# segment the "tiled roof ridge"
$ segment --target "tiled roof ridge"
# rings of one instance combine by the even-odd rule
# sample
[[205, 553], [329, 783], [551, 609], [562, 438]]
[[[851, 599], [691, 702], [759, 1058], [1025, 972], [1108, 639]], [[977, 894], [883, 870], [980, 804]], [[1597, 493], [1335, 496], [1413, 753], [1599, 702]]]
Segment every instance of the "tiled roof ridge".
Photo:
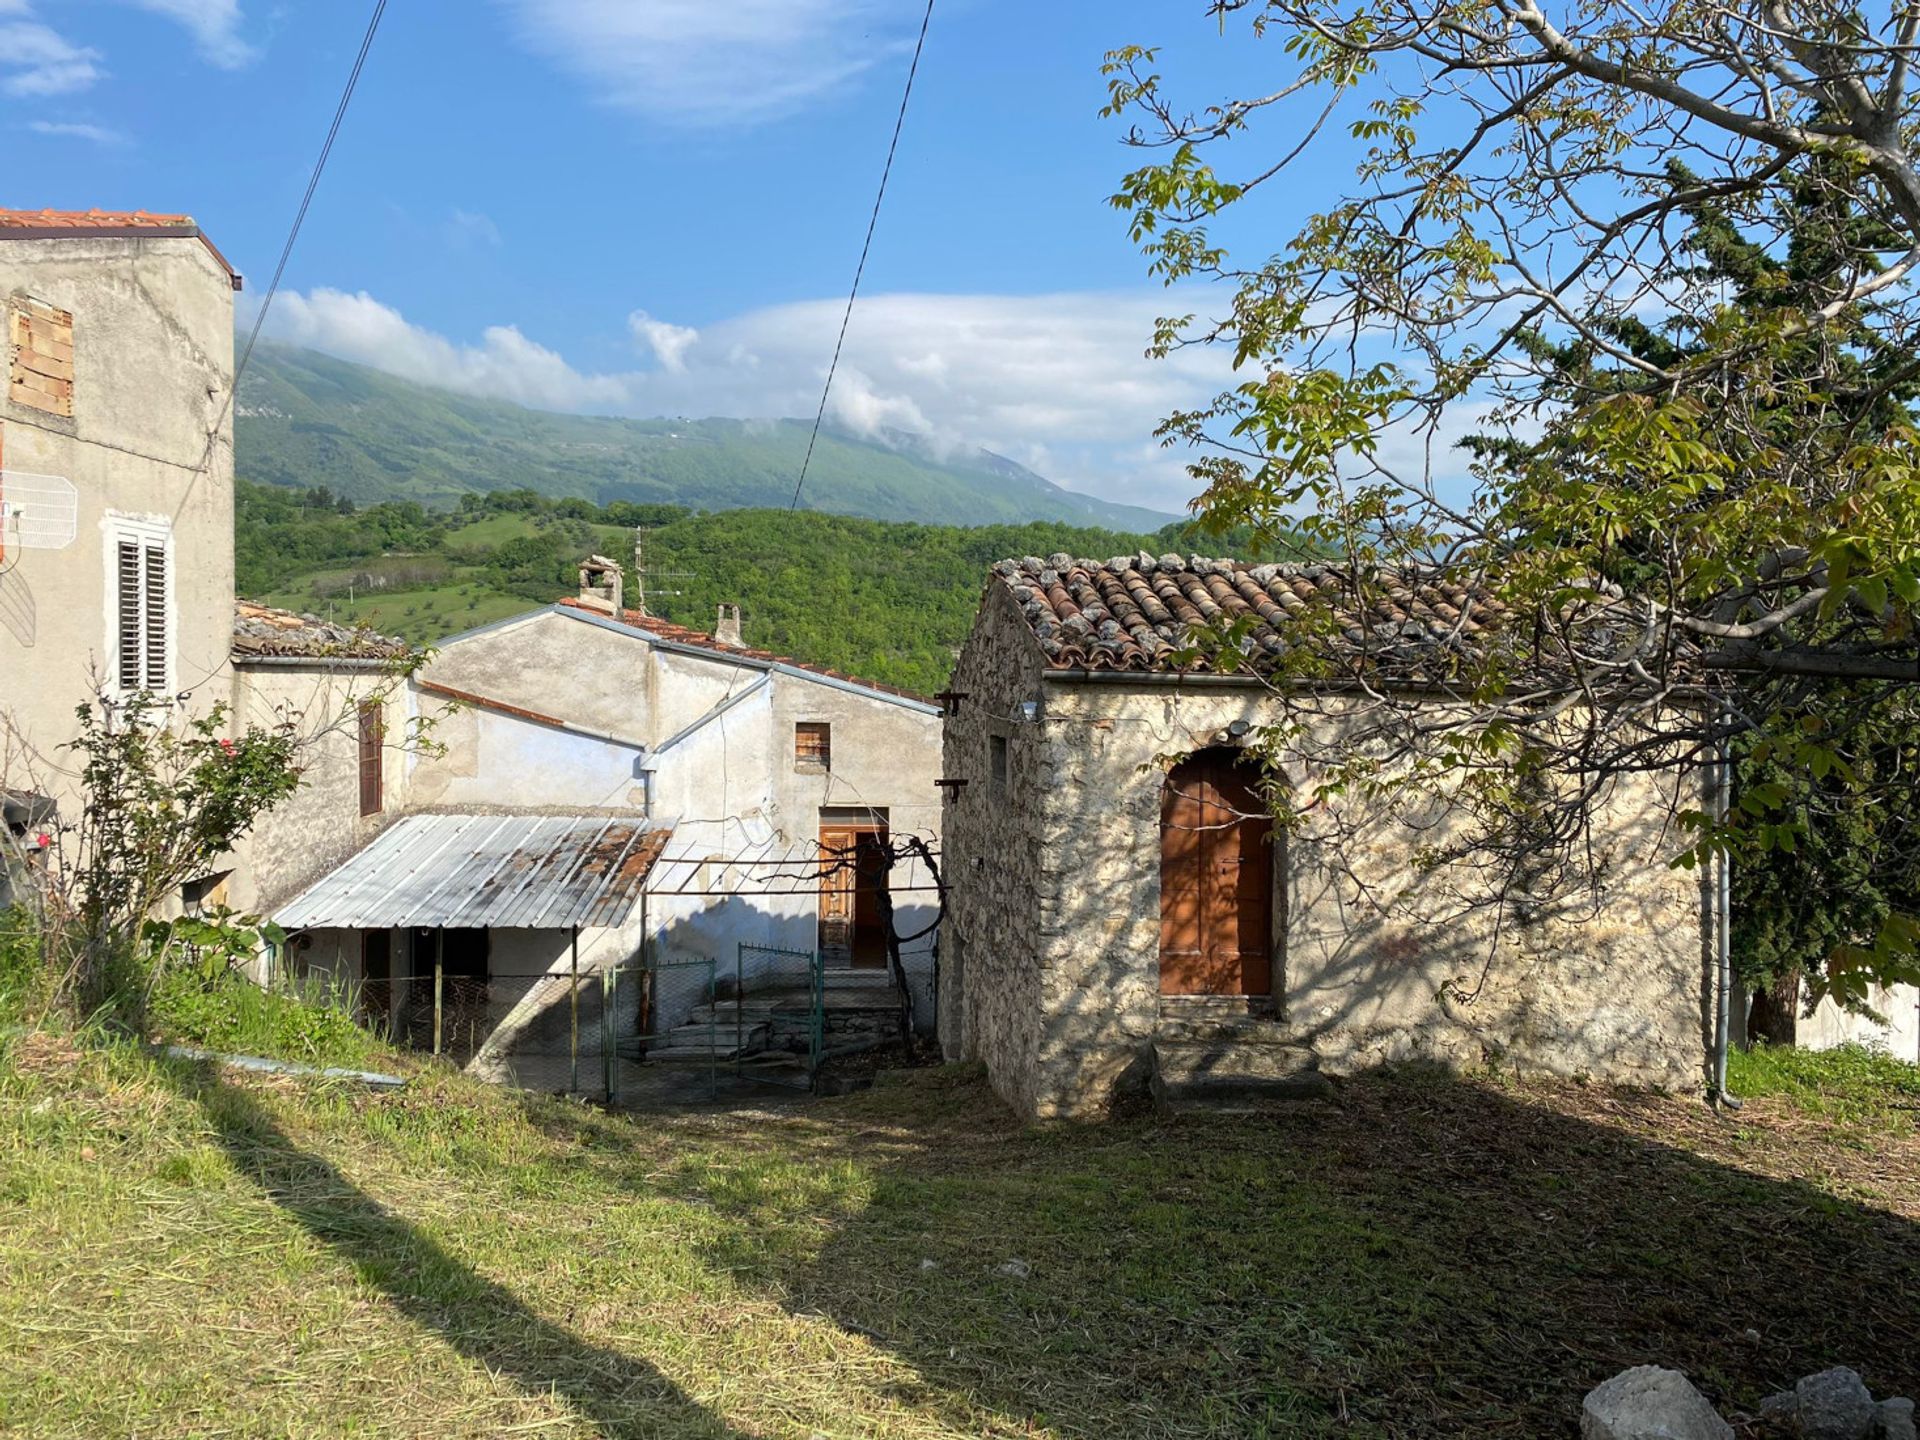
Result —
[[[1316, 647], [1418, 677], [1446, 652], [1471, 646], [1505, 611], [1482, 587], [1460, 582], [1439, 566], [1357, 567], [1334, 560], [1263, 562], [1142, 552], [1103, 560], [1056, 555], [999, 561], [991, 572], [1007, 589], [1053, 669], [1152, 672], [1208, 671], [1214, 668], [1204, 655], [1193, 656], [1194, 638], [1221, 623], [1248, 622], [1240, 644], [1248, 669], [1272, 669], [1303, 638], [1294, 621], [1316, 603], [1331, 628], [1309, 634]], [[1360, 578], [1385, 582], [1365, 591], [1355, 581]]]
[[394, 659], [409, 654], [412, 647], [403, 639], [378, 633], [366, 626], [347, 626], [307, 613], [293, 611], [242, 598], [236, 598], [232, 649], [237, 657]]
[[193, 217], [186, 214], [162, 214], [144, 211], [58, 210], [48, 207], [36, 210], [0, 208], [0, 239], [67, 238], [94, 232], [109, 236], [152, 231], [156, 237], [198, 238], [229, 277], [235, 291], [242, 289], [242, 278]]
[[103, 228], [130, 227], [176, 228], [197, 227], [197, 223], [190, 215], [152, 213], [144, 210], [124, 211], [109, 211], [93, 208], [84, 211], [60, 210], [49, 207], [33, 210], [0, 207], [0, 228], [45, 228], [86, 226]]
[[650, 632], [672, 642], [765, 663], [775, 664], [855, 685], [881, 693], [926, 704], [935, 703], [928, 697], [907, 689], [871, 680], [759, 648], [722, 642], [714, 635], [634, 610], [624, 610], [617, 616], [611, 615], [603, 608], [570, 596], [556, 602], [563, 607], [618, 620], [623, 624]]

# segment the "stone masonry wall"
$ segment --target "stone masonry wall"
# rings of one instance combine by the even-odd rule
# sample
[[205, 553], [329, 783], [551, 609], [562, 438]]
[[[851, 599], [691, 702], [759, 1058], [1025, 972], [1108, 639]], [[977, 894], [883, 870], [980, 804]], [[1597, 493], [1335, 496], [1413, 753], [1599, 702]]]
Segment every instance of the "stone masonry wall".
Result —
[[[1412, 855], [1446, 834], [1447, 815], [1342, 815], [1359, 834], [1334, 850], [1329, 818], [1312, 819], [1277, 842], [1275, 993], [1285, 1027], [1334, 1073], [1413, 1059], [1460, 1066], [1487, 1062], [1675, 1087], [1699, 1083], [1704, 1061], [1704, 955], [1698, 880], [1666, 864], [1676, 839], [1665, 827], [1672, 784], [1623, 782], [1602, 814], [1603, 890], [1498, 922], [1486, 878], [1461, 866], [1421, 874]], [[1093, 1114], [1146, 1075], [1160, 1007], [1157, 975], [1161, 789], [1169, 758], [1223, 741], [1230, 722], [1273, 719], [1258, 690], [1045, 682], [1042, 721], [1021, 728], [1017, 778], [1025, 803], [948, 830], [949, 866], [974, 884], [965, 901], [967, 1054], [985, 1060], [1001, 1095], [1030, 1116]], [[948, 775], [983, 776], [986, 762], [968, 755], [983, 718], [949, 721]], [[1003, 675], [1020, 635], [994, 636]], [[1471, 1003], [1445, 995], [1449, 987], [1475, 993]], [[975, 675], [997, 673], [976, 656]]]
[[[983, 1060], [999, 1094], [1017, 1110], [1032, 1114], [1041, 1103], [1043, 1015], [1041, 941], [1047, 892], [1039, 880], [1049, 862], [1040, 827], [1046, 762], [1037, 727], [1016, 720], [1020, 702], [1039, 698], [1042, 688], [1038, 654], [1011, 599], [996, 582], [990, 589], [954, 671], [951, 687], [967, 696], [944, 725], [942, 776], [967, 778], [966, 788], [947, 792], [942, 821], [947, 910], [942, 929], [938, 1023], [943, 1052], [949, 1060]], [[995, 736], [1006, 741], [1007, 773], [1005, 785], [995, 785], [990, 748]]]

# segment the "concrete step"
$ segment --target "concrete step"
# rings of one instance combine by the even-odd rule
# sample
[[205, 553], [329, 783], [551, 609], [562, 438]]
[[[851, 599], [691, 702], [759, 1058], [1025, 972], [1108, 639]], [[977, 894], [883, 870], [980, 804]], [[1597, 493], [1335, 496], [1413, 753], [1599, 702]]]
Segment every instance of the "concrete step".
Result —
[[1338, 1098], [1332, 1081], [1319, 1071], [1317, 1059], [1308, 1047], [1271, 1037], [1248, 1043], [1226, 1040], [1183, 1041], [1155, 1038], [1152, 1091], [1160, 1107], [1174, 1111], [1209, 1111], [1223, 1113], [1255, 1113], [1286, 1108], [1304, 1100], [1330, 1100]]
[[704, 1062], [736, 1059], [765, 1049], [771, 1038], [772, 1027], [764, 1023], [748, 1026], [743, 1035], [732, 1025], [684, 1024], [655, 1039], [647, 1048], [646, 1057], [647, 1063]]

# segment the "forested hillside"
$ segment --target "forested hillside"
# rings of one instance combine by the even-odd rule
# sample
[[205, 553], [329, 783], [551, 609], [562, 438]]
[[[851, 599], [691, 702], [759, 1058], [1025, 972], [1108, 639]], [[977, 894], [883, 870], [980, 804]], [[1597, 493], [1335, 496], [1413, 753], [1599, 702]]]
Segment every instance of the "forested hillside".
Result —
[[[451, 508], [465, 495], [526, 488], [554, 498], [580, 496], [599, 502], [670, 503], [703, 510], [789, 504], [808, 439], [809, 426], [793, 420], [625, 419], [550, 413], [424, 386], [310, 351], [265, 346], [256, 353], [242, 385], [236, 424], [237, 472], [257, 481], [299, 487], [322, 484], [360, 504], [407, 498], [433, 508]], [[1065, 490], [1010, 460], [984, 451], [937, 453], [908, 436], [881, 443], [830, 429], [822, 432], [808, 472], [803, 509], [934, 523], [1015, 523], [1037, 520], [1151, 530], [1172, 518], [1166, 515]]]
[[969, 624], [989, 565], [1002, 557], [1061, 552], [1102, 557], [1141, 549], [1256, 554], [1247, 537], [1208, 540], [1181, 523], [1144, 534], [1050, 523], [956, 527], [760, 509], [697, 514], [672, 506], [554, 500], [524, 490], [466, 497], [456, 512], [433, 512], [410, 500], [358, 508], [326, 489], [299, 491], [241, 481], [237, 485], [236, 550], [240, 591], [276, 604], [357, 620], [422, 643], [573, 594], [577, 559], [595, 550], [630, 564], [636, 527], [644, 527], [651, 613], [710, 630], [718, 603], [740, 603], [748, 643], [926, 693], [942, 687]]

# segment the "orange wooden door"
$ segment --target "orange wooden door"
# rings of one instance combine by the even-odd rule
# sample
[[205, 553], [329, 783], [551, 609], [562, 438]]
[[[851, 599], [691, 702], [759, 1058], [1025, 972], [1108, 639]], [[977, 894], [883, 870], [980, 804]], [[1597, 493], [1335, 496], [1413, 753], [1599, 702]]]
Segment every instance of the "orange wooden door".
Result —
[[819, 948], [827, 963], [865, 968], [884, 967], [888, 962], [885, 927], [879, 895], [887, 884], [885, 828], [872, 825], [823, 825], [820, 831], [821, 866], [819, 922]]
[[1162, 804], [1160, 992], [1171, 995], [1228, 995], [1263, 996], [1271, 994], [1272, 900], [1272, 821], [1256, 787], [1255, 767], [1236, 764], [1236, 751], [1204, 751], [1177, 766], [1168, 777]]

